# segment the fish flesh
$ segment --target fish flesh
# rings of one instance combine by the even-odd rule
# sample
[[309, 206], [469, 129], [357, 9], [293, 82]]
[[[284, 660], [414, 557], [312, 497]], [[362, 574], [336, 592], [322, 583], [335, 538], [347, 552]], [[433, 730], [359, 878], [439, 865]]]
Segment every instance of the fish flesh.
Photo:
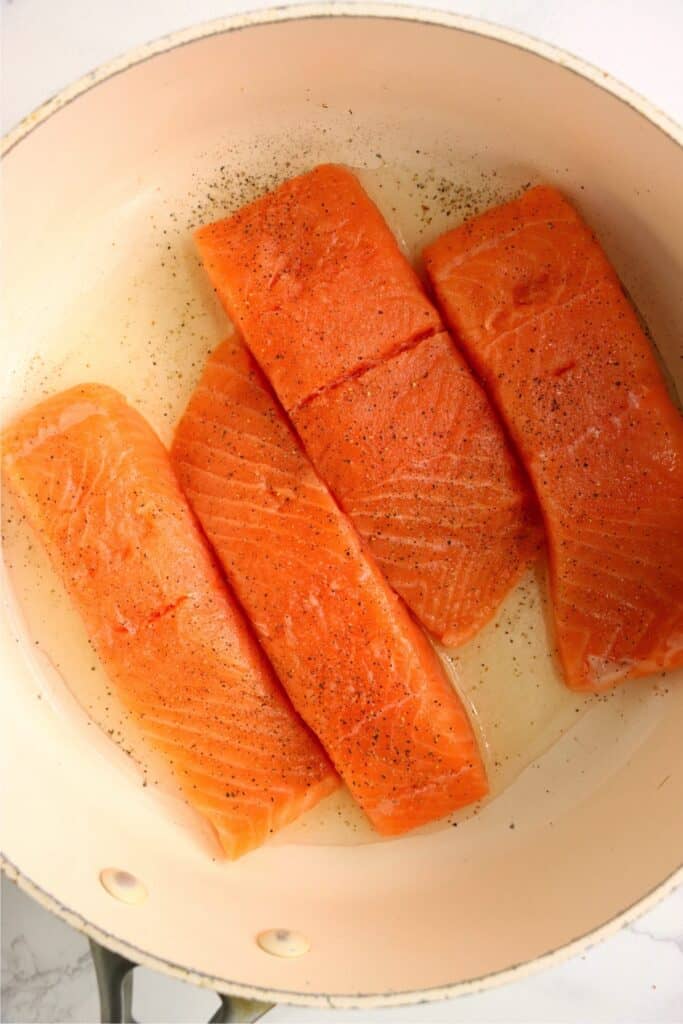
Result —
[[440, 319], [382, 217], [353, 174], [337, 165], [321, 165], [309, 173], [290, 179], [274, 191], [237, 211], [232, 217], [199, 227], [194, 236], [206, 270], [233, 322], [246, 341], [286, 410], [291, 411], [322, 389], [361, 370], [412, 341], [441, 329]]
[[168, 454], [148, 423], [113, 388], [88, 383], [48, 398], [4, 429], [2, 475], [20, 510], [43, 543], [87, 629], [88, 636], [117, 691], [148, 742], [165, 756], [189, 803], [212, 824], [227, 857], [235, 858], [256, 846], [336, 788], [340, 782], [321, 746], [293, 709], [228, 588], [180, 488]]
[[446, 321], [482, 380], [507, 427], [534, 486], [543, 515], [549, 547], [550, 583], [557, 644], [567, 684], [578, 690], [600, 691], [622, 681], [683, 665], [683, 421], [669, 395], [650, 344], [600, 244], [569, 202], [554, 188], [541, 185], [445, 234], [425, 250], [425, 265]]
[[232, 336], [211, 357], [176, 431], [171, 455], [182, 486], [266, 652], [297, 710], [321, 741], [356, 800], [380, 834], [398, 834], [435, 819], [486, 795], [486, 775], [469, 719], [432, 646], [387, 583], [372, 558], [363, 551], [358, 535], [313, 469], [267, 383], [242, 343]]
[[444, 333], [440, 317], [382, 217], [353, 174], [342, 166], [324, 165], [290, 181], [224, 220], [200, 228], [196, 234], [197, 247], [218, 295], [297, 428], [310, 459], [360, 533], [390, 583], [425, 627], [449, 646], [462, 644], [493, 616], [501, 601], [539, 552], [543, 536], [533, 495], [512, 453], [496, 415], [468, 367]]
[[479, 630], [495, 613], [501, 601], [539, 552], [541, 534], [536, 504], [487, 399], [448, 334], [441, 333], [322, 393], [293, 413], [293, 421], [314, 464], [362, 536], [388, 580], [422, 622], [444, 645], [459, 646]]

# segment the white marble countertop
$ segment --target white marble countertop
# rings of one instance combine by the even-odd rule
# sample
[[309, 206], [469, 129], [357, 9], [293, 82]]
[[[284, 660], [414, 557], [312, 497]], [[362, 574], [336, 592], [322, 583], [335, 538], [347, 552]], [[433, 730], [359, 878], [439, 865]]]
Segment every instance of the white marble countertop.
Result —
[[[562, 965], [491, 992], [426, 1006], [358, 1013], [279, 1006], [268, 1015], [267, 1021], [306, 1024], [341, 1024], [345, 1022], [481, 1022], [563, 1024], [683, 1024], [683, 889], [679, 889], [644, 917], [604, 943]], [[4, 131], [63, 86], [100, 63], [136, 45], [184, 26], [244, 9], [270, 6], [267, 0], [37, 0], [2, 0], [2, 125]], [[683, 0], [432, 0], [427, 6], [451, 9], [518, 28], [571, 51], [614, 74], [679, 121], [683, 121]], [[95, 983], [85, 938], [43, 910], [4, 878], [2, 885], [2, 1021], [11, 1022], [95, 1021], [99, 1017]], [[139, 1021], [206, 1021], [218, 1005], [216, 996], [142, 969], [136, 972], [134, 1013]]]

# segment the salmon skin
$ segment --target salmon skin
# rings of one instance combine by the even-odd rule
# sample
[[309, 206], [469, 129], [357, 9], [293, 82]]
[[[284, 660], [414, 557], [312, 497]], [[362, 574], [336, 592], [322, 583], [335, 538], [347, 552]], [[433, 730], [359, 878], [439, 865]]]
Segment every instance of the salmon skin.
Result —
[[433, 649], [371, 559], [363, 553], [357, 534], [315, 473], [260, 372], [240, 342], [231, 339], [216, 349], [180, 422], [172, 449], [172, 458], [183, 487], [271, 661], [298, 711], [322, 742], [350, 790], [377, 830], [386, 835], [402, 833], [486, 795], [486, 776], [469, 720]]
[[427, 629], [448, 645], [462, 644], [493, 615], [501, 601], [539, 551], [542, 535], [534, 499], [507, 444], [501, 425], [467, 366], [443, 332], [440, 319], [386, 223], [353, 174], [338, 166], [324, 165], [286, 183], [228, 219], [200, 228], [195, 236], [201, 257], [224, 305], [293, 420], [312, 462], [356, 527], [392, 585]]
[[365, 540], [388, 580], [427, 628], [452, 647], [463, 643], [491, 618], [503, 597], [538, 553], [541, 538], [536, 506], [486, 397], [447, 334], [441, 333], [326, 392], [293, 413], [294, 423], [317, 468]]
[[88, 635], [122, 699], [149, 742], [166, 756], [190, 804], [212, 823], [227, 857], [235, 858], [259, 844], [335, 788], [339, 781], [321, 747], [291, 706], [225, 584], [179, 486], [166, 450], [144, 419], [112, 388], [85, 384], [49, 398], [8, 427], [3, 434], [3, 475], [24, 515], [45, 546], [87, 628]]
[[683, 665], [683, 421], [669, 397], [649, 343], [599, 243], [569, 203], [554, 188], [542, 186], [528, 191], [519, 199], [492, 210], [441, 237], [425, 251], [426, 266], [446, 319], [485, 383], [517, 446], [538, 495], [548, 535], [551, 591], [558, 647], [567, 683], [577, 690], [601, 690], [627, 679]]

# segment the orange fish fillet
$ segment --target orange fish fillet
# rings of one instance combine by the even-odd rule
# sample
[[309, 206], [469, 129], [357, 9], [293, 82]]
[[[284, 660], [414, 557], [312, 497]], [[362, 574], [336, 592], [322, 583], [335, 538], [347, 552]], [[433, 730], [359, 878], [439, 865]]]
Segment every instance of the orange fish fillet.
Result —
[[313, 470], [257, 368], [239, 342], [230, 339], [213, 354], [178, 428], [171, 455], [185, 490], [294, 705], [321, 740], [352, 793], [378, 830], [385, 835], [404, 832], [482, 797], [487, 792], [486, 777], [470, 723], [431, 646], [387, 584], [373, 561], [364, 555], [355, 532]]
[[368, 545], [387, 578], [428, 629], [448, 644], [462, 644], [492, 616], [501, 600], [539, 550], [540, 536], [537, 510], [485, 395], [447, 334], [441, 333], [319, 396], [293, 413], [294, 423], [317, 468]]
[[568, 685], [579, 690], [600, 690], [627, 679], [683, 664], [683, 422], [669, 397], [650, 346], [601, 247], [569, 203], [551, 187], [539, 187], [443, 236], [425, 251], [427, 269], [447, 319], [480, 374], [516, 442], [540, 500], [549, 540], [552, 595], [558, 645]]
[[15, 422], [3, 434], [3, 473], [29, 523], [37, 531], [87, 628], [89, 637], [121, 696], [150, 742], [167, 756], [190, 803], [213, 824], [228, 857], [237, 857], [255, 846], [334, 789], [339, 781], [322, 749], [290, 705], [222, 579], [177, 482], [166, 450], [143, 418], [112, 388], [85, 384], [48, 399]]
[[285, 408], [291, 410], [322, 389], [353, 374], [418, 337], [440, 329], [440, 320], [382, 217], [353, 174], [338, 166], [324, 165], [288, 181], [274, 191], [238, 211], [233, 217], [199, 228], [195, 238], [206, 269], [233, 322], [238, 327]]
[[447, 644], [461, 644], [492, 616], [502, 599], [539, 550], [541, 534], [533, 497], [511, 454], [499, 422], [469, 370], [441, 330], [440, 319], [382, 217], [351, 172], [327, 164], [290, 181], [228, 219], [201, 228], [196, 235], [200, 254], [220, 297], [292, 418], [315, 466], [351, 518], [393, 586], [424, 625]]

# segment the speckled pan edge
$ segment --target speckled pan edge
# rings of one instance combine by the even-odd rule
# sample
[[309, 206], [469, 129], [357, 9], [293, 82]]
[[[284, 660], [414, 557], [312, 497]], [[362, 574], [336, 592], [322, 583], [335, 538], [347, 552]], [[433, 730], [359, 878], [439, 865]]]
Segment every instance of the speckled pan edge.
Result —
[[0, 155], [6, 155], [21, 141], [51, 116], [89, 90], [104, 81], [158, 55], [209, 36], [282, 21], [337, 17], [370, 17], [432, 24], [494, 39], [516, 48], [525, 50], [553, 63], [558, 64], [610, 93], [653, 123], [674, 141], [683, 147], [683, 128], [654, 105], [608, 73], [557, 47], [503, 26], [457, 14], [399, 4], [373, 4], [334, 2], [322, 4], [306, 4], [294, 6], [277, 6], [263, 10], [214, 20], [172, 33], [136, 48], [101, 65], [69, 85], [25, 117], [1, 139]]

